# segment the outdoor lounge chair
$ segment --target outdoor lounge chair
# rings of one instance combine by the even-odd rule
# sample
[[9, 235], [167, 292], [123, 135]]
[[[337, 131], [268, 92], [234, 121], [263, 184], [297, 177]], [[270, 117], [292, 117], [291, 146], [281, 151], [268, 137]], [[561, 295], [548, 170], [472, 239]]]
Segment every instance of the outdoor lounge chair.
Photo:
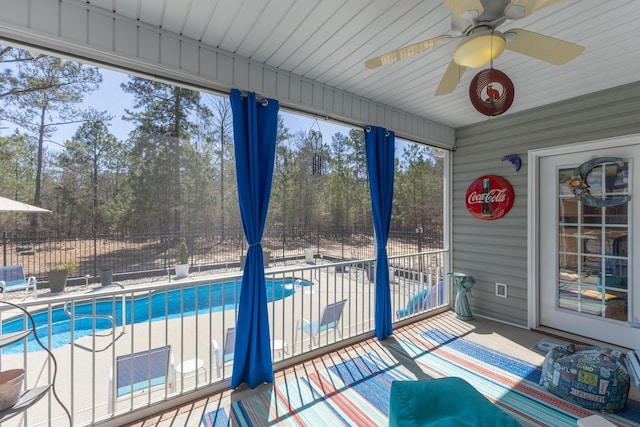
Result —
[[232, 361], [234, 356], [236, 335], [236, 331], [235, 326], [227, 329], [224, 343], [222, 348], [218, 346], [217, 342], [214, 338], [211, 342], [211, 348], [212, 356], [214, 359], [217, 375], [219, 377], [221, 376], [224, 365]]
[[175, 381], [175, 367], [170, 345], [116, 357], [115, 378], [112, 368], [109, 377], [108, 406], [108, 413], [114, 412], [116, 401], [122, 396], [166, 385], [169, 392], [173, 392]]
[[2, 291], [4, 300], [6, 300], [6, 293], [9, 291], [25, 289], [25, 296], [28, 295], [29, 288], [34, 292], [34, 298], [37, 298], [37, 281], [35, 277], [31, 276], [27, 279], [25, 279], [23, 267], [20, 263], [19, 265], [4, 266], [0, 268], [0, 287]]
[[423, 289], [413, 294], [404, 308], [400, 308], [395, 312], [397, 319], [401, 319], [410, 315], [442, 306], [444, 297], [444, 282], [440, 281], [437, 285], [432, 286], [429, 288]]
[[422, 311], [426, 309], [427, 303], [427, 299], [431, 289], [423, 289], [415, 293], [410, 297], [408, 302], [406, 306], [395, 311], [397, 319], [401, 319], [408, 316]]
[[298, 332], [301, 331], [311, 337], [311, 341], [309, 347], [312, 345], [316, 345], [321, 333], [325, 332], [329, 333], [330, 330], [334, 330], [342, 337], [341, 331], [339, 327], [344, 306], [347, 300], [344, 300], [327, 305], [323, 311], [320, 320], [309, 321], [309, 320], [302, 318], [297, 320], [294, 336], [293, 350], [295, 354], [295, 348], [297, 341]]

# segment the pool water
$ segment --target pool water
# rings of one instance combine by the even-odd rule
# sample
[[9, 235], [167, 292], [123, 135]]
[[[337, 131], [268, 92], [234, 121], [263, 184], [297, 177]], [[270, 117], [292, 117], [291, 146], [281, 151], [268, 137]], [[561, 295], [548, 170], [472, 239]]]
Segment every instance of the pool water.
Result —
[[[130, 297], [126, 297], [125, 312], [127, 324], [148, 322], [222, 311], [236, 308], [240, 295], [241, 281], [228, 281], [166, 291], [159, 290], [152, 293], [137, 297], [132, 301]], [[75, 340], [94, 333], [104, 333], [112, 329], [112, 321], [99, 317], [93, 318], [93, 314], [110, 316], [114, 319], [116, 326], [122, 326], [122, 300], [120, 296], [110, 297], [106, 300], [96, 301], [95, 306], [90, 302], [84, 303], [68, 304], [68, 309], [77, 316], [73, 323], [73, 336]], [[72, 343], [71, 319], [62, 306], [51, 309], [51, 322], [49, 322], [49, 311], [32, 313], [36, 327], [37, 335], [45, 346], [49, 346], [49, 323], [51, 323], [51, 348], [56, 348]], [[267, 302], [277, 301], [294, 294], [296, 290], [312, 283], [298, 279], [290, 278], [281, 280], [266, 279], [266, 288]], [[2, 334], [25, 330], [25, 320], [23, 317], [2, 323]], [[23, 340], [1, 349], [3, 354], [23, 353], [24, 349]], [[27, 351], [43, 351], [31, 333], [27, 339]], [[82, 315], [89, 315], [89, 317], [79, 317]]]

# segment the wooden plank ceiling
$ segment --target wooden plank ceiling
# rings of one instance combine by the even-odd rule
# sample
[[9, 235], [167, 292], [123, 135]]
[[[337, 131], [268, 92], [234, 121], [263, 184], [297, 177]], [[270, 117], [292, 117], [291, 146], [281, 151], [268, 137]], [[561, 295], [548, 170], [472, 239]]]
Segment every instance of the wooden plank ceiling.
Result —
[[[435, 98], [434, 93], [457, 45], [456, 40], [439, 48], [375, 69], [366, 69], [365, 60], [407, 45], [448, 33], [451, 29], [451, 10], [438, 0], [92, 0], [83, 1], [87, 4], [197, 40], [203, 43], [372, 100], [457, 128], [487, 120], [470, 105], [468, 90], [470, 81], [479, 70], [467, 69], [454, 93]], [[515, 84], [515, 100], [508, 114], [533, 108], [635, 81], [640, 73], [640, 0], [562, 0], [522, 19], [508, 20], [498, 28], [502, 32], [514, 28], [521, 28], [581, 45], [587, 48], [578, 58], [564, 65], [557, 66], [507, 50], [494, 61], [494, 67], [506, 73]]]

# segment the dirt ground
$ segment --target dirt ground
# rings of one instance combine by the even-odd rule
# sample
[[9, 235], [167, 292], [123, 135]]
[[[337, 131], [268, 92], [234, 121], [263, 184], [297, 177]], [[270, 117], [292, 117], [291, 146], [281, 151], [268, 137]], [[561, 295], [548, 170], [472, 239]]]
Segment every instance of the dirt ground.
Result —
[[[56, 241], [36, 241], [17, 244], [12, 242], [3, 244], [4, 265], [23, 264], [25, 276], [35, 276], [40, 282], [47, 281], [47, 274], [53, 266], [73, 260], [78, 267], [70, 277], [74, 283], [85, 281], [93, 282], [97, 281], [102, 270], [111, 269], [114, 276], [127, 273], [150, 272], [157, 274], [163, 274], [174, 267], [177, 242], [156, 238], [123, 238], [119, 239], [75, 239]], [[274, 261], [281, 260], [304, 259], [306, 250], [311, 249], [315, 257], [339, 260], [371, 259], [375, 257], [375, 243], [372, 236], [362, 235], [350, 235], [348, 240], [343, 238], [337, 240], [323, 239], [318, 242], [310, 239], [293, 242], [271, 239], [263, 239], [263, 250], [270, 250], [270, 258]], [[189, 243], [191, 269], [226, 268], [240, 264], [240, 257], [246, 253], [246, 243], [235, 238], [223, 240], [213, 238], [194, 238]], [[388, 256], [403, 255], [418, 252], [418, 243], [399, 239], [390, 239], [387, 246]], [[419, 249], [426, 251], [427, 247]]]

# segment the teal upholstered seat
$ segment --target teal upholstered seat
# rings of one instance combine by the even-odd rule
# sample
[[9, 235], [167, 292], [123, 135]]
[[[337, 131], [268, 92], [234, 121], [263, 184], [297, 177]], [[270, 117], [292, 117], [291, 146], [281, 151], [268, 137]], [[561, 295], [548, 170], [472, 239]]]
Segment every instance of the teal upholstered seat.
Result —
[[390, 400], [389, 427], [422, 426], [447, 427], [515, 427], [521, 425], [487, 399], [465, 380], [455, 377], [414, 381], [396, 381], [392, 383]]

